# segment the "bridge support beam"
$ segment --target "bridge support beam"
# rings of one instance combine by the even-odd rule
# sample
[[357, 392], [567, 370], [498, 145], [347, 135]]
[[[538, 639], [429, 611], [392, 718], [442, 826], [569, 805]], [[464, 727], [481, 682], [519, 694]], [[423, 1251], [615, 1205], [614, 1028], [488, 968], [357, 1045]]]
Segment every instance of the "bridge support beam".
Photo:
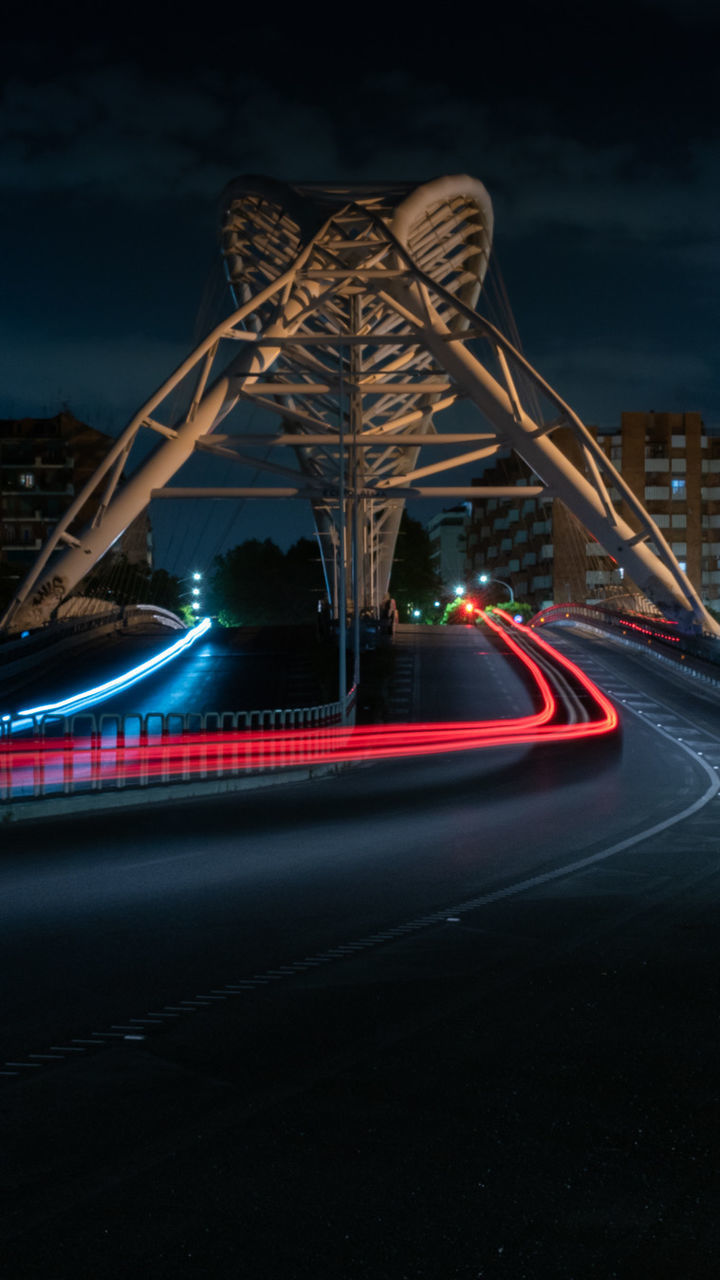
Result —
[[[357, 618], [362, 607], [378, 607], [388, 588], [404, 498], [473, 499], [491, 491], [485, 487], [417, 484], [450, 468], [484, 462], [508, 446], [524, 459], [538, 480], [522, 488], [495, 486], [495, 496], [558, 496], [650, 599], [685, 628], [720, 633], [657, 526], [578, 417], [511, 343], [475, 309], [492, 246], [492, 205], [483, 184], [466, 175], [453, 175], [412, 188], [408, 183], [360, 188], [293, 186], [255, 177], [233, 181], [223, 195], [222, 250], [236, 310], [212, 332], [144, 405], [60, 522], [0, 624], [11, 631], [40, 626], [154, 497], [301, 497], [311, 504], [335, 615], [340, 611], [340, 586]], [[265, 470], [275, 481], [274, 487], [173, 488], [169, 482], [197, 449], [211, 451], [231, 463]], [[444, 440], [434, 420], [460, 398], [480, 412], [483, 430], [452, 434], [453, 443], [476, 446], [419, 467], [420, 450]], [[250, 402], [279, 417], [279, 430], [262, 435], [213, 435], [234, 408]], [[149, 429], [161, 440], [127, 480], [122, 478], [138, 436]], [[573, 465], [551, 438], [558, 426], [570, 426], [582, 451], [583, 467]], [[251, 453], [270, 445], [286, 447], [295, 465], [283, 466]], [[346, 567], [338, 572], [337, 549], [346, 532], [352, 545]], [[76, 527], [80, 510], [93, 499], [97, 513], [85, 529]], [[535, 403], [540, 395], [552, 404], [552, 420], [546, 422]], [[174, 419], [172, 397], [186, 395], [184, 412]], [[617, 514], [614, 488], [635, 525]], [[236, 348], [224, 362], [228, 342]]]

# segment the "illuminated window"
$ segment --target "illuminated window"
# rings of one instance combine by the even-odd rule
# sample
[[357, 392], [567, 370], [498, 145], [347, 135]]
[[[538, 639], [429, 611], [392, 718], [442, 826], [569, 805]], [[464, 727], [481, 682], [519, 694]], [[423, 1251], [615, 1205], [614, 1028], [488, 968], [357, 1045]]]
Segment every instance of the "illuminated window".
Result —
[[686, 483], [684, 478], [671, 478], [671, 497], [674, 499], [686, 499]]
[[34, 473], [20, 473], [19, 478], [19, 483], [21, 487], [28, 488], [33, 488], [35, 485], [35, 480]]

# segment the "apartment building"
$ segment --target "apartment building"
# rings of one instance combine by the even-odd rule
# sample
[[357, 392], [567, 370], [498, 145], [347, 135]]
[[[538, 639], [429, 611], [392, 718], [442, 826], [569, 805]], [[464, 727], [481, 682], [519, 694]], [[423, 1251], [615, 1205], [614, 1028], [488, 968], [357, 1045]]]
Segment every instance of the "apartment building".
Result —
[[[67, 410], [53, 417], [42, 419], [0, 420], [0, 560], [7, 575], [21, 578], [34, 560], [53, 528], [106, 455], [113, 442], [109, 437], [79, 421]], [[127, 530], [117, 548], [132, 561], [151, 563], [149, 521], [145, 515]], [[97, 499], [87, 503], [78, 516], [77, 527], [81, 527], [91, 519], [97, 507]]]
[[[623, 412], [620, 429], [612, 432], [591, 428], [592, 434], [660, 528], [685, 571], [707, 605], [720, 611], [720, 437], [708, 433], [699, 413], [659, 413], [651, 412]], [[537, 608], [568, 600], [594, 602], [635, 589], [598, 543], [589, 536], [561, 500], [519, 499], [479, 499], [473, 506], [473, 517], [468, 532], [467, 574], [483, 573], [509, 580], [517, 596]], [[535, 482], [530, 470], [517, 456], [508, 454], [477, 483], [526, 485]], [[574, 464], [582, 468], [582, 453], [569, 430], [561, 429], [552, 438]], [[632, 526], [635, 522], [616, 491], [610, 491], [619, 511]]]
[[454, 591], [455, 587], [465, 582], [465, 567], [467, 551], [467, 529], [470, 522], [471, 508], [470, 503], [465, 503], [443, 510], [430, 518], [426, 526], [430, 541], [433, 566], [442, 581], [444, 591], [449, 594]]

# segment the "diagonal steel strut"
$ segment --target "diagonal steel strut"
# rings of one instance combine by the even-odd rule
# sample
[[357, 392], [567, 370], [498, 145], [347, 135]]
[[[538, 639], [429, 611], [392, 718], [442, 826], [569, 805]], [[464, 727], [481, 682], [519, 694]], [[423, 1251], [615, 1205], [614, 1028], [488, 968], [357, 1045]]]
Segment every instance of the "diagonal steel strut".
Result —
[[[648, 512], [622, 479], [579, 418], [510, 342], [475, 310], [490, 253], [493, 219], [490, 197], [478, 180], [459, 174], [425, 183], [354, 187], [283, 184], [260, 178], [234, 180], [223, 195], [222, 250], [235, 309], [145, 403], [58, 525], [1, 622], [9, 631], [42, 624], [154, 497], [180, 495], [169, 482], [197, 449], [211, 450], [234, 462], [251, 460], [245, 451], [276, 444], [292, 452], [296, 468], [251, 459], [279, 478], [298, 480], [267, 492], [299, 495], [311, 503], [335, 612], [341, 584], [354, 609], [377, 607], [388, 589], [404, 494], [465, 495], [463, 486], [416, 487], [414, 481], [492, 455], [505, 444], [526, 460], [540, 483], [523, 490], [558, 496], [656, 604], [689, 626], [720, 633]], [[418, 466], [424, 447], [452, 439], [439, 433], [434, 418], [461, 398], [481, 412], [483, 430], [470, 433], [482, 447]], [[252, 401], [280, 418], [278, 430], [265, 436], [213, 434], [235, 408]], [[585, 469], [574, 466], [553, 441], [552, 432], [559, 423], [571, 427], [582, 450]], [[126, 480], [122, 471], [139, 436], [149, 430], [159, 439], [153, 453]], [[543, 423], [527, 404], [526, 386], [532, 386], [554, 405], [559, 416]], [[616, 488], [640, 528], [633, 529], [612, 506], [610, 487]], [[338, 565], [339, 530], [352, 532], [354, 554]], [[175, 422], [167, 402], [190, 383], [185, 410]], [[86, 528], [77, 528], [78, 513], [92, 500], [95, 516]], [[478, 355], [477, 343], [485, 343], [491, 362]]]

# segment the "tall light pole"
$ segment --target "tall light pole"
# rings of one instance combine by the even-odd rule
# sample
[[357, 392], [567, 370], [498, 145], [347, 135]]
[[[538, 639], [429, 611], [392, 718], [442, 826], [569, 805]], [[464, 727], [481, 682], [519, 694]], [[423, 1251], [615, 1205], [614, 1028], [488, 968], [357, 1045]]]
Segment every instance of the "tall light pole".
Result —
[[510, 602], [514, 604], [515, 600], [513, 589], [511, 585], [503, 580], [485, 574], [481, 574], [478, 579], [481, 584], [488, 585], [493, 582], [495, 582], [506, 587], [510, 594]]

